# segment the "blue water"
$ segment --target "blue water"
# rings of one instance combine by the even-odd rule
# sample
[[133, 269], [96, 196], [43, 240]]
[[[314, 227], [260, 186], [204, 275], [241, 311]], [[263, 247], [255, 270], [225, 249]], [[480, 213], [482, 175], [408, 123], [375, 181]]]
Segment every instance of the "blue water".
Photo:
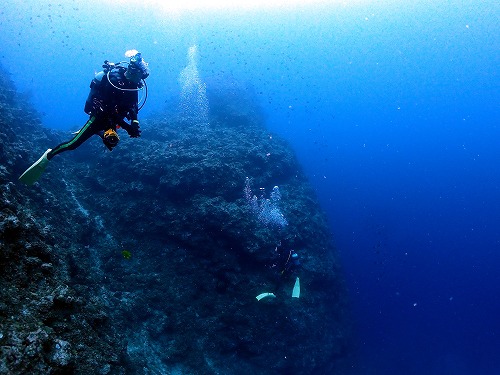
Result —
[[326, 212], [343, 263], [355, 325], [355, 355], [352, 365], [352, 374], [500, 374], [500, 227], [500, 35], [499, 31], [500, 5], [497, 1], [468, 2], [458, 1], [363, 1], [269, 9], [165, 12], [158, 7], [126, 2], [99, 5], [67, 0], [53, 3], [38, 1], [25, 5], [1, 5], [1, 62], [9, 68], [18, 87], [33, 99], [47, 126], [67, 130], [78, 129], [86, 119], [83, 108], [90, 80], [104, 59], [119, 60], [126, 49], [137, 48], [150, 63], [150, 96], [141, 118], [162, 110], [171, 97], [179, 94], [178, 75], [186, 64], [187, 49], [192, 45], [198, 45], [198, 66], [201, 77], [230, 77], [253, 84], [266, 113], [268, 128], [286, 138], [294, 148]]

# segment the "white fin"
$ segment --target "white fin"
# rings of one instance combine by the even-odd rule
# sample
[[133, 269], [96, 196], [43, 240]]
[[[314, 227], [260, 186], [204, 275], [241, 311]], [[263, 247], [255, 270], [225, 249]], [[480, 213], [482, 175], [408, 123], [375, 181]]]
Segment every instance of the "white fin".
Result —
[[47, 155], [52, 149], [48, 149], [43, 155], [24, 172], [19, 178], [20, 181], [28, 185], [32, 185], [40, 178], [49, 162]]
[[256, 295], [256, 299], [260, 301], [262, 299], [267, 297], [271, 297], [275, 298], [276, 296], [275, 297], [274, 293], [266, 292], [264, 293], [262, 293], [257, 296]]
[[300, 284], [299, 277], [297, 277], [296, 280], [295, 284], [293, 288], [292, 295], [293, 298], [299, 298], [300, 296]]

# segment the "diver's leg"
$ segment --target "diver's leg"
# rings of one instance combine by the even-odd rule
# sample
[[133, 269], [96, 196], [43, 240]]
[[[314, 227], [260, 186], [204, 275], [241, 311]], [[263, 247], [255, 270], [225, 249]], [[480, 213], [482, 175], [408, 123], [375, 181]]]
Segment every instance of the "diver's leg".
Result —
[[52, 150], [47, 153], [47, 159], [50, 160], [56, 155], [62, 152], [70, 150], [74, 150], [96, 133], [96, 129], [97, 121], [95, 116], [92, 116], [87, 122], [74, 137], [70, 140], [66, 142], [62, 143], [57, 146]]
[[101, 122], [92, 116], [77, 134], [69, 141], [59, 145], [53, 149], [49, 149], [33, 164], [19, 177], [20, 181], [28, 185], [32, 185], [40, 178], [48, 164], [50, 159], [57, 154], [69, 150], [74, 150], [98, 131]]

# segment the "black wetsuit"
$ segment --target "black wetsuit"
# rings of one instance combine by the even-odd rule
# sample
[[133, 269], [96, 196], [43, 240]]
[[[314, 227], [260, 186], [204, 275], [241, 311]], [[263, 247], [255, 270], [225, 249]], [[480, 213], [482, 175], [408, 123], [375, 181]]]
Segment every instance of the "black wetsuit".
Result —
[[132, 136], [138, 136], [137, 129], [124, 120], [125, 117], [131, 121], [137, 120], [138, 106], [138, 88], [142, 87], [142, 83], [135, 83], [126, 79], [125, 74], [126, 68], [122, 67], [113, 68], [109, 73], [102, 72], [98, 73], [92, 81], [90, 86], [91, 90], [85, 104], [85, 112], [91, 116], [86, 123], [72, 139], [66, 142], [60, 144], [46, 155], [49, 160], [56, 155], [62, 152], [75, 149], [92, 136], [98, 134], [102, 137], [102, 133], [108, 129], [112, 129], [116, 131], [117, 126], [121, 127], [125, 130]]

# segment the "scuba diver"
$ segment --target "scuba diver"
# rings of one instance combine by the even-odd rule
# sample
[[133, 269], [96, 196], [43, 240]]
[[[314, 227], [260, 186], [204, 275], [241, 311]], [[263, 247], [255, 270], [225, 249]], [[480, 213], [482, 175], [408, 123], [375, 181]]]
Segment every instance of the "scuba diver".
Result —
[[271, 264], [270, 268], [275, 269], [276, 273], [274, 273], [275, 277], [275, 289], [278, 290], [282, 289], [284, 285], [288, 285], [291, 280], [296, 279], [291, 294], [292, 298], [300, 298], [301, 289], [299, 277], [302, 272], [302, 266], [299, 254], [294, 250], [289, 248], [289, 246], [283, 246], [280, 240], [274, 251], [275, 254]]
[[297, 272], [301, 268], [300, 259], [298, 253], [294, 250], [290, 250], [287, 257], [285, 262], [282, 266], [281, 275], [291, 275]]
[[[90, 92], [85, 104], [84, 110], [90, 117], [86, 123], [75, 135], [71, 140], [62, 143], [52, 149], [48, 149], [41, 157], [20, 176], [19, 180], [29, 185], [34, 184], [40, 177], [51, 159], [56, 155], [62, 152], [76, 149], [93, 135], [99, 135], [110, 152], [116, 147], [120, 139], [116, 130], [120, 127], [126, 131], [130, 137], [135, 138], [140, 137], [141, 132], [138, 119], [138, 113], [147, 98], [147, 88], [145, 80], [149, 75], [148, 63], [144, 61], [140, 53], [135, 50], [130, 50], [124, 55], [131, 60], [117, 63], [113, 63], [105, 60], [102, 71], [96, 74], [90, 85]], [[139, 108], [138, 91], [146, 88], [144, 101]], [[127, 67], [120, 66], [127, 63]], [[123, 119], [128, 118], [129, 123]]]
[[291, 276], [299, 272], [302, 267], [301, 264], [299, 254], [295, 250], [291, 249], [287, 246], [282, 244], [282, 241], [279, 241], [274, 250], [274, 256], [271, 262], [271, 268], [275, 268], [281, 277], [286, 277]]

